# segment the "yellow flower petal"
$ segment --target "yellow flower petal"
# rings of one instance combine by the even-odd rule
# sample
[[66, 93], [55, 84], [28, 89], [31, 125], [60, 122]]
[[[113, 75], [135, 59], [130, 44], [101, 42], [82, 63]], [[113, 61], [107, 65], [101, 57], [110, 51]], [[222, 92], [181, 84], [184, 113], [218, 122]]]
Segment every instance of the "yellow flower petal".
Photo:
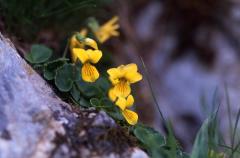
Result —
[[71, 58], [73, 62], [76, 62], [77, 57], [76, 52], [73, 51], [74, 48], [83, 48], [83, 44], [82, 44], [77, 40], [75, 35], [73, 35], [70, 40], [70, 48], [69, 46], [71, 54]]
[[114, 24], [114, 26], [113, 24], [111, 28], [115, 31], [117, 32], [119, 32], [115, 30], [120, 28], [120, 25], [117, 23]]
[[74, 61], [75, 63], [77, 57], [81, 62], [83, 64], [89, 60], [89, 57], [87, 53], [85, 52], [87, 51], [81, 48], [74, 48], [72, 49], [74, 58], [75, 60]]
[[100, 32], [100, 31], [96, 33], [95, 34], [97, 38], [100, 43], [103, 43], [109, 39], [111, 37], [107, 34], [109, 33], [104, 32]]
[[134, 103], [134, 99], [132, 95], [129, 95], [127, 98], [126, 103], [126, 107], [131, 107]]
[[126, 97], [131, 93], [131, 89], [129, 83], [125, 81], [119, 81], [119, 83], [118, 83], [114, 86], [114, 90], [117, 97]]
[[115, 104], [122, 110], [125, 110], [126, 106], [126, 102], [127, 102], [125, 98], [121, 97], [119, 97], [116, 102]]
[[136, 72], [128, 72], [125, 74], [125, 78], [131, 83], [135, 83], [141, 80], [142, 80], [142, 75], [140, 73]]
[[70, 49], [81, 47], [79, 46], [81, 45], [79, 41], [77, 40], [75, 35], [73, 35], [70, 40]]
[[138, 69], [136, 64], [132, 63], [131, 64], [125, 65], [121, 65], [116, 68], [112, 68], [107, 71], [108, 75], [109, 73], [109, 78], [113, 85], [117, 85], [122, 79], [123, 81], [126, 80], [129, 84], [134, 83], [140, 81], [142, 79], [142, 75], [138, 72], [137, 71]]
[[109, 79], [113, 85], [115, 85], [119, 83], [119, 78], [115, 78], [109, 77]]
[[98, 50], [89, 50], [91, 49], [87, 50], [87, 51], [89, 58], [90, 62], [95, 64], [101, 59], [102, 55], [102, 51]]
[[76, 62], [77, 58], [76, 51], [75, 54], [72, 48], [71, 50], [71, 58], [74, 63]]
[[[73, 48], [84, 48], [84, 45], [81, 43], [76, 39], [76, 35], [73, 35], [70, 40], [70, 50], [72, 51]], [[83, 28], [85, 29], [82, 29], [79, 33], [81, 36], [86, 37], [88, 31], [86, 30], [88, 29]]]
[[111, 35], [116, 37], [120, 35], [121, 34], [117, 31], [113, 31], [112, 30]]
[[84, 43], [84, 44], [93, 48], [96, 50], [98, 50], [98, 47], [96, 41], [90, 38], [85, 38]]
[[107, 70], [107, 74], [108, 73], [110, 77], [117, 78], [119, 77], [119, 70], [116, 68], [111, 68]]
[[123, 111], [122, 112], [122, 113], [127, 122], [131, 125], [135, 125], [138, 121], [138, 116], [136, 112], [126, 109]]
[[118, 19], [118, 17], [116, 16], [114, 17], [100, 27], [99, 28], [99, 29], [94, 31], [94, 33], [100, 43], [103, 43], [113, 36], [119, 36], [119, 32], [116, 30], [119, 28], [119, 24], [117, 23]]
[[86, 64], [83, 64], [81, 72], [82, 72], [82, 79], [87, 82], [94, 82], [99, 78], [99, 74], [98, 71], [95, 66], [94, 66], [89, 63], [84, 63]]
[[132, 73], [137, 72], [138, 69], [136, 64], [132, 63], [130, 64], [128, 64], [123, 67], [124, 71], [127, 72]]
[[117, 98], [116, 94], [114, 93], [114, 89], [112, 88], [110, 88], [108, 92], [108, 97], [109, 95], [110, 100], [114, 102]]
[[118, 21], [119, 20], [118, 16], [115, 16], [113, 17], [108, 21], [103, 25], [112, 25]]
[[121, 78], [121, 73], [119, 69], [117, 68], [110, 68], [112, 69], [108, 69], [107, 72], [109, 74], [109, 78], [113, 85], [117, 84], [119, 81], [120, 76]]

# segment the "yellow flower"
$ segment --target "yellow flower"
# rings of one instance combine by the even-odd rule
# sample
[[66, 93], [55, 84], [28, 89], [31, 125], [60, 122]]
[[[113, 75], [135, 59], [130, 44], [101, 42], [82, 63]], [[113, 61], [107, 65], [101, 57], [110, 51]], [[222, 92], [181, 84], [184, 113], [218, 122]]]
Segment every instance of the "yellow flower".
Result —
[[87, 50], [80, 48], [73, 48], [72, 50], [75, 57], [80, 60], [80, 61], [83, 65], [81, 70], [82, 78], [84, 81], [89, 82], [95, 82], [99, 77], [99, 73], [95, 66], [91, 65], [94, 64], [96, 64], [100, 60], [102, 56], [102, 52], [100, 50], [96, 50], [88, 49]]
[[86, 38], [82, 39], [82, 41], [81, 42], [77, 40], [77, 36], [76, 38], [77, 35], [74, 35], [71, 40], [72, 41], [73, 41], [72, 43], [76, 44], [71, 46], [76, 46], [71, 48], [70, 46], [71, 50], [71, 55], [73, 63], [74, 62], [76, 62], [77, 57], [77, 53], [72, 50], [75, 48], [81, 48], [83, 49], [87, 46], [93, 49], [98, 50], [98, 47], [96, 41], [94, 41], [94, 40], [90, 38]]
[[[80, 31], [80, 32], [73, 35], [70, 40], [70, 45], [71, 57], [73, 62], [76, 62], [77, 57], [75, 53], [73, 52], [73, 48], [83, 48], [83, 49], [87, 46], [92, 48], [98, 50], [98, 47], [96, 41], [90, 38], [86, 38], [87, 32], [89, 32], [85, 28]], [[80, 38], [81, 38], [81, 40], [77, 39]]]
[[109, 78], [113, 85], [113, 89], [112, 87], [109, 91], [109, 98], [113, 101], [115, 101], [117, 97], [121, 97], [126, 98], [131, 93], [131, 89], [130, 84], [136, 83], [142, 79], [142, 75], [138, 72], [137, 73], [138, 69], [136, 64], [130, 63], [132, 64], [124, 65], [120, 65], [120, 66], [116, 68], [112, 68], [107, 71], [108, 75], [109, 73]]
[[114, 101], [118, 98], [117, 97], [114, 91], [114, 88], [110, 88], [108, 92], [108, 95], [111, 101]]
[[117, 102], [116, 100], [116, 105], [119, 106], [119, 107], [121, 110], [123, 116], [130, 125], [134, 125], [136, 124], [138, 120], [138, 116], [137, 113], [126, 108], [128, 108], [132, 106], [134, 102], [134, 99], [132, 95], [130, 95], [126, 98], [128, 99], [126, 99], [122, 97], [118, 98]]
[[[76, 34], [75, 34], [71, 37], [70, 42], [70, 51], [74, 48], [82, 48], [85, 46], [83, 44], [79, 42], [76, 38]], [[86, 37], [88, 31], [86, 30], [88, 29], [83, 28], [85, 29], [82, 29], [79, 33], [82, 37]]]
[[118, 18], [119, 17], [115, 16], [114, 17], [100, 27], [96, 30], [92, 30], [100, 43], [103, 43], [113, 36], [119, 36], [119, 32], [116, 30], [119, 28], [119, 24], [116, 22], [118, 22]]

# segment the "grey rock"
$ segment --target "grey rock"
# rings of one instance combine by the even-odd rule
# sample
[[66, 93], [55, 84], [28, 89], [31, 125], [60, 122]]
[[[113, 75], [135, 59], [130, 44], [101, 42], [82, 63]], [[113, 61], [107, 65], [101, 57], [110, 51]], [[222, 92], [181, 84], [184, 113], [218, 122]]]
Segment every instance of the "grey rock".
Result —
[[[109, 157], [109, 155], [115, 155], [112, 157], [121, 157], [128, 154], [130, 158], [134, 147], [129, 142], [121, 143], [118, 145], [112, 143], [120, 141], [116, 137], [112, 136], [109, 140], [107, 134], [111, 135], [109, 131], [117, 131], [116, 134], [121, 134], [120, 126], [119, 128], [112, 119], [107, 116], [104, 112], [99, 112], [92, 110], [82, 110], [74, 108], [75, 110], [69, 105], [56, 96], [52, 90], [42, 78], [19, 56], [11, 42], [6, 39], [0, 34], [0, 158], [60, 158], [83, 157]], [[122, 139], [127, 141], [127, 135]], [[104, 140], [98, 139], [105, 136]]]

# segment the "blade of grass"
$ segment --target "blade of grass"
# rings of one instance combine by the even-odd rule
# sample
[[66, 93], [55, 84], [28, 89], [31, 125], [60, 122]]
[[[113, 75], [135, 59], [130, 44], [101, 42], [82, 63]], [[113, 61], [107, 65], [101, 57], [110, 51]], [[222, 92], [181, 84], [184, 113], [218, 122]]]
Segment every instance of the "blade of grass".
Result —
[[[227, 149], [232, 150], [232, 147], [225, 145], [221, 144], [218, 144], [219, 146]], [[235, 152], [240, 153], [240, 151], [234, 148]], [[240, 141], [239, 144], [240, 146]]]
[[167, 126], [168, 132], [167, 142], [170, 148], [169, 157], [174, 158], [176, 158], [177, 154], [176, 156], [177, 150], [177, 142], [173, 132], [173, 128], [171, 122], [168, 122], [168, 128]]
[[[229, 123], [230, 132], [230, 136], [232, 137], [233, 131], [232, 123], [231, 110], [230, 102], [228, 90], [226, 82], [224, 85], [225, 89], [225, 93], [227, 106], [228, 119]], [[231, 139], [231, 145], [233, 143]]]
[[233, 134], [232, 141], [233, 141], [232, 146], [236, 145], [235, 144], [235, 137], [238, 124], [240, 116], [240, 110], [239, 108], [237, 115], [236, 121], [235, 122]]
[[240, 140], [237, 145], [236, 145], [232, 151], [234, 153], [240, 150], [237, 149], [240, 147]]
[[217, 94], [218, 90], [218, 87], [216, 87], [213, 94], [212, 105], [211, 113], [213, 113], [216, 108], [217, 104], [217, 103], [218, 97], [217, 99], [218, 95], [217, 96], [218, 92]]
[[237, 115], [237, 117], [235, 123], [233, 132], [232, 141], [231, 148], [232, 146], [232, 152], [230, 158], [233, 158], [234, 156], [235, 150], [234, 152], [235, 138], [236, 132], [238, 124], [240, 117], [240, 110], [239, 108]]
[[148, 70], [141, 56], [140, 55], [141, 62], [143, 66], [144, 70], [144, 76], [146, 77], [148, 85], [150, 89], [152, 97], [156, 107], [157, 107], [157, 109], [162, 119], [165, 126], [166, 128], [167, 126], [166, 121], [162, 112], [155, 96], [153, 88], [150, 80]]

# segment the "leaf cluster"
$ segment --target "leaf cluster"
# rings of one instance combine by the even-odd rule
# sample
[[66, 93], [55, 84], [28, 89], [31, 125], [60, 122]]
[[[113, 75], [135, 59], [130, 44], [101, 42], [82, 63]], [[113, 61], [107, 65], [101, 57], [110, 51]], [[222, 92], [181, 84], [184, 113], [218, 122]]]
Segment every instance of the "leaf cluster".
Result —
[[82, 64], [79, 61], [75, 64], [70, 63], [69, 59], [63, 58], [51, 59], [53, 52], [51, 49], [43, 45], [36, 44], [31, 46], [31, 51], [25, 55], [25, 59], [35, 67], [39, 69], [43, 75], [44, 78], [49, 81], [53, 81], [57, 89], [69, 97], [73, 103], [84, 108], [88, 108], [92, 107], [103, 110], [109, 114], [113, 118], [117, 121], [123, 121], [123, 118], [118, 107], [114, 105], [114, 103], [107, 98], [108, 91], [111, 85], [108, 79], [104, 75], [99, 78], [95, 83], [87, 83], [82, 80], [81, 71]]

